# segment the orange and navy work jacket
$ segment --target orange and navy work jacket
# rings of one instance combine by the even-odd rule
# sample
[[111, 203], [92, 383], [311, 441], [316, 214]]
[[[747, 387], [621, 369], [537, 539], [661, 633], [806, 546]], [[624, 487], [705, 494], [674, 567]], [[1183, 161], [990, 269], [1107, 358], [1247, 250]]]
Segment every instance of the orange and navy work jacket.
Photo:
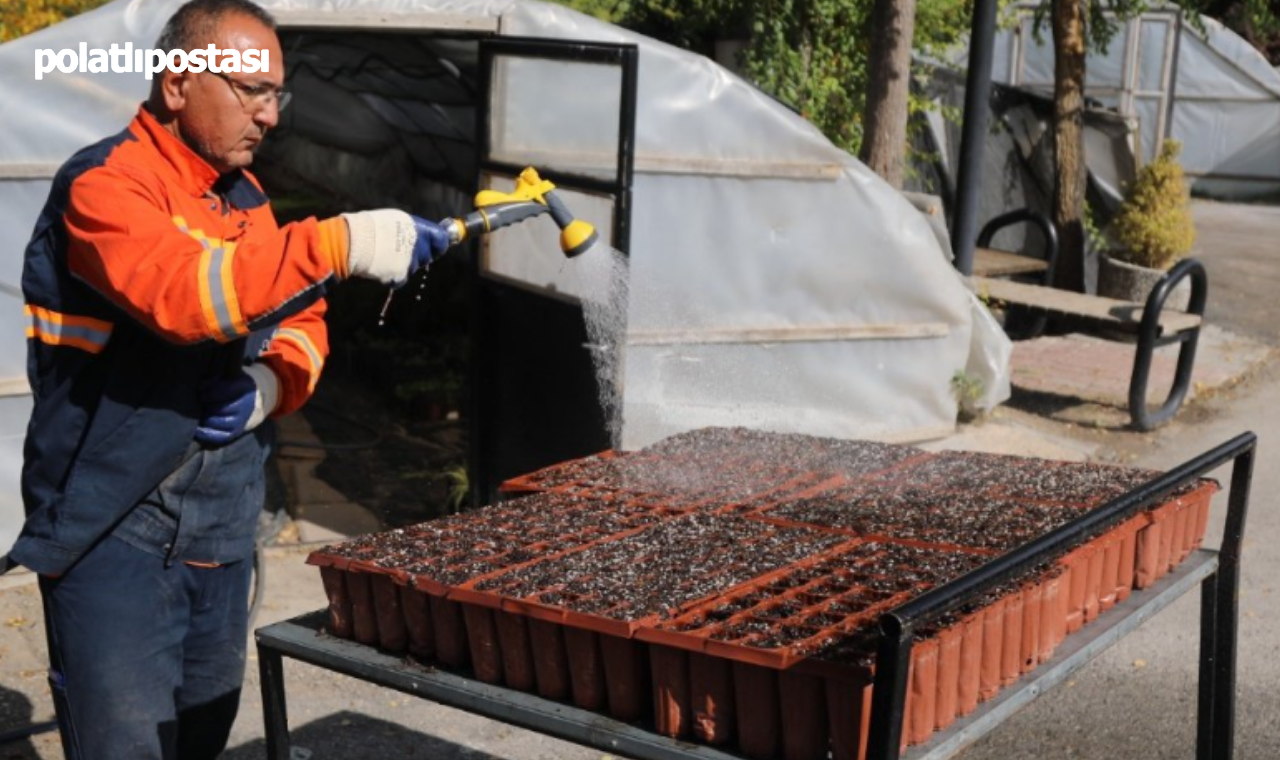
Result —
[[23, 284], [28, 322], [28, 373], [35, 400], [25, 448], [23, 491], [28, 520], [9, 558], [41, 573], [61, 574], [187, 458], [200, 413], [200, 384], [248, 361], [265, 362], [281, 381], [276, 416], [298, 409], [314, 389], [328, 351], [324, 318], [326, 288], [346, 274], [346, 229], [341, 219], [278, 225], [256, 179], [240, 169], [221, 175], [142, 108], [124, 132], [77, 152], [59, 171], [25, 254]]

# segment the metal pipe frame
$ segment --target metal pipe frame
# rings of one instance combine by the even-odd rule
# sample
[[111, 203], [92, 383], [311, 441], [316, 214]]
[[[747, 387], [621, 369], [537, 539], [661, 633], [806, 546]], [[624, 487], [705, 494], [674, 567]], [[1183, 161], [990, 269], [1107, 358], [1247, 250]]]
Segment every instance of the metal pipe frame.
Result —
[[883, 615], [880, 621], [882, 635], [877, 655], [868, 751], [868, 760], [895, 760], [899, 759], [912, 644], [915, 632], [947, 613], [974, 602], [994, 587], [1066, 552], [1081, 541], [1093, 538], [1147, 507], [1155, 505], [1178, 488], [1231, 460], [1233, 464], [1224, 537], [1219, 552], [1219, 568], [1202, 583], [1201, 640], [1197, 760], [1231, 760], [1233, 751], [1239, 568], [1257, 438], [1249, 431], [1238, 436], [1025, 545], [949, 583], [908, 602]]
[[[997, 232], [1020, 222], [1029, 224], [1039, 229], [1045, 244], [1045, 256], [1046, 268], [1042, 275], [1040, 284], [1046, 287], [1052, 287], [1059, 254], [1059, 241], [1056, 227], [1048, 216], [1034, 209], [1024, 208], [1005, 213], [990, 220], [982, 229], [977, 238], [976, 246], [988, 249]], [[1028, 339], [1036, 337], [1042, 333], [1047, 325], [1048, 314], [1040, 314], [1027, 320], [1018, 320], [1024, 324], [1010, 325], [1006, 316], [1006, 333], [1013, 339]]]
[[[1188, 312], [1203, 317], [1207, 299], [1207, 274], [1203, 265], [1196, 259], [1185, 259], [1172, 268], [1156, 285], [1148, 296], [1138, 334], [1137, 346], [1128, 397], [1131, 418], [1135, 428], [1147, 431], [1172, 418], [1182, 403], [1191, 385], [1195, 357], [1201, 326], [1165, 337], [1161, 335], [1159, 317], [1166, 301], [1176, 286], [1189, 276], [1191, 280], [1191, 294]], [[1174, 343], [1181, 343], [1172, 386], [1166, 400], [1155, 410], [1149, 410], [1146, 399], [1154, 348]]]
[[956, 198], [951, 235], [956, 267], [965, 276], [972, 275], [978, 208], [981, 183], [981, 169], [990, 111], [991, 80], [996, 22], [997, 0], [975, 0], [972, 18], [961, 142], [957, 165]]
[[717, 748], [659, 735], [648, 729], [570, 705], [438, 669], [406, 665], [403, 654], [386, 653], [358, 642], [317, 635], [323, 630], [327, 612], [319, 611], [255, 631], [263, 701], [266, 753], [268, 760], [290, 760], [292, 748], [285, 699], [284, 657], [289, 657], [350, 677], [512, 725], [639, 760], [744, 760], [741, 756]]
[[1245, 526], [1248, 511], [1249, 489], [1254, 468], [1256, 439], [1234, 459], [1224, 534], [1219, 552], [1219, 571], [1202, 585], [1199, 711], [1197, 726], [1197, 760], [1231, 760], [1234, 750], [1235, 694], [1240, 564]]
[[[487, 98], [491, 91], [493, 58], [498, 55], [507, 57], [532, 58], [618, 66], [620, 71], [620, 101], [617, 167], [614, 180], [608, 180], [593, 176], [539, 167], [540, 174], [570, 189], [582, 189], [615, 196], [629, 208], [634, 169], [635, 118], [638, 81], [638, 47], [633, 44], [614, 44], [499, 36], [485, 41], [481, 55], [482, 95], [478, 138], [481, 169], [517, 175], [526, 167], [490, 159], [491, 145], [488, 127], [489, 113]], [[626, 253], [629, 247], [629, 240], [616, 237], [619, 231], [615, 226], [613, 247]], [[629, 231], [624, 223], [622, 232], [629, 238]]]
[[982, 229], [977, 238], [977, 247], [988, 248], [998, 232], [1015, 224], [1022, 223], [1030, 224], [1039, 230], [1045, 243], [1046, 252], [1045, 256], [1046, 268], [1040, 284], [1051, 286], [1056, 269], [1059, 250], [1059, 242], [1056, 228], [1051, 219], [1043, 213], [1029, 208], [1023, 208], [1000, 215], [990, 220]]
[[[629, 258], [630, 250], [632, 194], [634, 171], [635, 123], [638, 87], [638, 47], [634, 44], [612, 44], [528, 37], [500, 36], [483, 40], [480, 46], [480, 77], [476, 127], [477, 165], [475, 189], [479, 190], [484, 172], [494, 172], [516, 177], [526, 166], [491, 159], [492, 146], [490, 130], [494, 61], [497, 56], [519, 57], [618, 66], [620, 71], [619, 127], [616, 174], [612, 180], [539, 166], [540, 174], [563, 189], [589, 192], [613, 197], [615, 206], [611, 246]], [[479, 401], [485, 392], [472, 393], [468, 411], [471, 427], [471, 442], [468, 458], [472, 504], [484, 504], [492, 500], [493, 456], [485, 444], [485, 432], [489, 426], [488, 412]], [[470, 359], [471, 376], [487, 383], [479, 369], [489, 349], [484, 338], [489, 317], [481, 307], [481, 298], [473, 298], [472, 321], [474, 339]], [[470, 275], [473, 294], [480, 292], [482, 276], [480, 256], [473, 256]]]

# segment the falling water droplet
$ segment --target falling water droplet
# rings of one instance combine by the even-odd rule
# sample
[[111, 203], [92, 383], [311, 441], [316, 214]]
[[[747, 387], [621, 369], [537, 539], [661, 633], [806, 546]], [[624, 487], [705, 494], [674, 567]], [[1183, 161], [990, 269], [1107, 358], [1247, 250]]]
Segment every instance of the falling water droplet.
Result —
[[588, 350], [594, 364], [601, 408], [608, 426], [613, 447], [620, 448], [622, 432], [622, 400], [619, 392], [622, 382], [622, 352], [616, 348], [625, 345], [625, 339], [629, 283], [627, 259], [623, 253], [602, 243], [598, 243], [588, 251], [565, 262], [572, 261], [577, 273], [583, 296], [583, 308], [588, 336]]
[[395, 294], [395, 289], [390, 289], [380, 311], [379, 315], [378, 326], [382, 327], [385, 325], [387, 314]]

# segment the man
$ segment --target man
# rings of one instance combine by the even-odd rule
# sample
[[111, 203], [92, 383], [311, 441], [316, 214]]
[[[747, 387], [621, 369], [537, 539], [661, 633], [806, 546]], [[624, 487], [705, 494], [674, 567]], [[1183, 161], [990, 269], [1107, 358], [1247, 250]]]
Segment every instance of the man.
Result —
[[60, 170], [26, 253], [23, 284], [29, 318], [29, 372], [35, 403], [26, 441], [23, 492], [28, 518], [9, 558], [39, 573], [50, 649], [50, 679], [66, 755], [70, 759], [215, 758], [224, 747], [237, 709], [243, 674], [253, 535], [263, 498], [263, 467], [270, 439], [263, 419], [296, 410], [312, 392], [327, 354], [323, 295], [332, 284], [357, 275], [396, 285], [448, 247], [446, 234], [435, 224], [389, 209], [277, 226], [257, 181], [245, 169], [289, 98], [282, 89], [284, 56], [270, 16], [247, 0], [192, 0], [171, 18], [156, 45], [160, 49], [262, 50], [271, 67], [263, 73], [163, 71], [128, 129], [77, 153]]

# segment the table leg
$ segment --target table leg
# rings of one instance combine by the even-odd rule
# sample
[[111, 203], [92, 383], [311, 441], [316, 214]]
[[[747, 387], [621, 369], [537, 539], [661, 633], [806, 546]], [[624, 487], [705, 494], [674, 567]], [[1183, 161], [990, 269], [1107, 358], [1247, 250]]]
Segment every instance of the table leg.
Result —
[[284, 681], [284, 671], [282, 654], [269, 647], [264, 647], [259, 641], [258, 648], [258, 656], [263, 709], [266, 750], [268, 760], [289, 760], [291, 752]]

